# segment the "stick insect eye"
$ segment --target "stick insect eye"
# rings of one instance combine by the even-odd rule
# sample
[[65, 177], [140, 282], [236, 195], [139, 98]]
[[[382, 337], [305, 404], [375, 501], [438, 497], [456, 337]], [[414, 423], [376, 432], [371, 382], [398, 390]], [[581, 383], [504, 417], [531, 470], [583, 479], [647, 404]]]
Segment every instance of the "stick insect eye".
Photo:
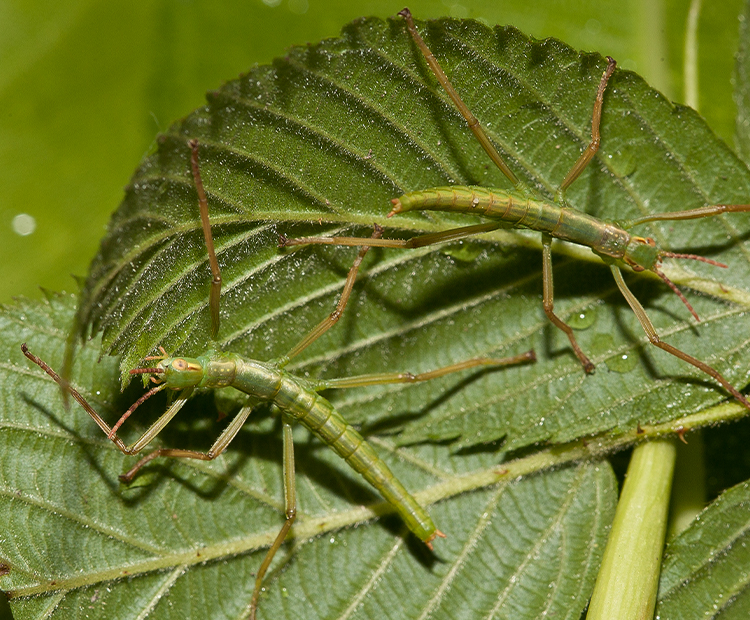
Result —
[[651, 247], [656, 247], [656, 244], [653, 238], [647, 236], [646, 238], [637, 236], [633, 236], [631, 239], [631, 242], [637, 243]]
[[172, 361], [172, 369], [179, 371], [184, 371], [189, 368], [189, 364], [185, 359], [181, 358], [177, 358]]

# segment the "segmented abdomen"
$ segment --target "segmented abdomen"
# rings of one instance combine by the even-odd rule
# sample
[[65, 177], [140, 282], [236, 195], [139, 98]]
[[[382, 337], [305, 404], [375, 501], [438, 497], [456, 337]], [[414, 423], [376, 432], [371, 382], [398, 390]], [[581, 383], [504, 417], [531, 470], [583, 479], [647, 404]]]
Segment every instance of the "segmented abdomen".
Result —
[[504, 228], [525, 228], [546, 233], [553, 237], [586, 246], [601, 254], [621, 259], [631, 237], [627, 231], [578, 210], [504, 190], [474, 186], [447, 186], [407, 193], [394, 201], [394, 213], [412, 210], [433, 210], [468, 213], [502, 221]]
[[251, 363], [244, 360], [238, 364], [233, 387], [271, 401], [295, 420], [302, 424], [328, 445], [359, 473], [394, 507], [411, 531], [423, 541], [428, 542], [436, 536], [436, 527], [424, 508], [420, 506], [366, 441], [335, 409], [331, 403], [314, 391], [301, 384], [290, 375], [270, 364]]

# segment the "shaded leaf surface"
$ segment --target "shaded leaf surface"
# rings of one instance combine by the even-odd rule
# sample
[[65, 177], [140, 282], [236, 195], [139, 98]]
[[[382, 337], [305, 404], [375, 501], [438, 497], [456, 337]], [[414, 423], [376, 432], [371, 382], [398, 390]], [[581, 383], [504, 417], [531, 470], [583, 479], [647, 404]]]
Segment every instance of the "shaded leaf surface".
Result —
[[700, 515], [691, 526], [668, 545], [661, 577], [657, 613], [659, 617], [667, 620], [698, 617], [730, 619], [747, 617], [750, 607], [748, 592], [750, 553], [748, 545], [748, 504], [750, 500], [750, 484], [743, 483], [727, 491], [704, 511]]
[[[252, 594], [253, 576], [282, 521], [281, 448], [277, 420], [258, 412], [225, 454], [212, 463], [181, 462], [155, 463], [129, 489], [118, 484], [116, 476], [133, 464], [133, 457], [122, 456], [78, 406], [65, 412], [57, 386], [20, 354], [19, 339], [58, 367], [75, 301], [70, 297], [54, 297], [45, 303], [22, 302], [0, 313], [0, 338], [6, 361], [0, 364], [0, 476], [1, 562], [11, 568], [0, 584], [11, 595], [16, 620], [28, 618], [241, 618]], [[380, 500], [344, 462], [302, 429], [296, 434], [297, 478], [300, 511], [294, 537], [278, 555], [259, 609], [260, 618], [300, 617], [411, 618], [422, 615], [439, 618], [507, 617], [536, 618], [544, 614], [577, 620], [589, 596], [616, 497], [616, 482], [606, 462], [583, 463], [497, 486], [480, 487], [469, 493], [454, 493], [429, 509], [447, 535], [432, 554], [393, 516], [372, 520], [361, 509]], [[416, 492], [481, 469], [497, 470], [497, 454], [451, 455], [448, 447], [431, 445], [395, 450], [391, 443], [378, 440], [377, 448], [405, 484]], [[80, 354], [72, 381], [108, 419], [113, 419], [132, 395], [119, 396], [116, 368], [111, 359], [99, 366], [93, 345]], [[204, 447], [217, 432], [216, 413], [209, 399], [198, 399], [159, 437], [166, 445]], [[131, 440], [158, 412], [163, 402], [127, 421]], [[338, 528], [364, 520], [356, 527]]]
[[[469, 223], [469, 219], [439, 214], [414, 214], [383, 220], [391, 199], [406, 191], [457, 182], [507, 187], [507, 182], [490, 163], [415, 51], [401, 21], [362, 20], [345, 27], [341, 38], [294, 50], [271, 66], [258, 67], [209, 96], [209, 104], [172, 127], [136, 173], [92, 268], [80, 312], [83, 323], [104, 333], [104, 351], [121, 353], [123, 372], [159, 346], [193, 355], [207, 347], [209, 273], [188, 162], [188, 139], [200, 139], [202, 168], [225, 282], [220, 346], [261, 360], [280, 356], [331, 309], [355, 250], [323, 247], [287, 252], [276, 249], [277, 233], [295, 236], [337, 231], [368, 236], [372, 221], [387, 223], [391, 236]], [[727, 398], [706, 376], [665, 353], [651, 351], [636, 320], [616, 290], [608, 270], [587, 250], [558, 243], [555, 264], [556, 311], [581, 328], [577, 339], [599, 368], [595, 377], [585, 377], [564, 336], [549, 324], [541, 309], [541, 261], [537, 234], [509, 231], [487, 239], [406, 252], [373, 250], [345, 318], [290, 367], [300, 374], [331, 377], [389, 370], [422, 371], [475, 356], [516, 354], [533, 346], [541, 361], [533, 367], [447, 378], [437, 385], [388, 388], [335, 397], [347, 418], [381, 429], [403, 429], [402, 442], [455, 439], [463, 446], [506, 438], [508, 450], [543, 441], [561, 442], [598, 432], [671, 419]], [[557, 40], [533, 41], [511, 28], [490, 29], [473, 21], [445, 20], [419, 25], [434, 52], [517, 173], [542, 196], [550, 196], [589, 139], [593, 97], [605, 63], [598, 55], [580, 55]], [[607, 219], [623, 219], [657, 211], [680, 210], [717, 202], [745, 202], [750, 194], [749, 172], [691, 110], [670, 104], [634, 74], [618, 70], [605, 97], [602, 151], [567, 194], [573, 206]], [[639, 230], [669, 249], [702, 253], [731, 265], [727, 271], [704, 265], [666, 266], [674, 281], [711, 295], [690, 297], [703, 323], [687, 323], [685, 306], [662, 284], [634, 274], [628, 278], [663, 338], [714, 365], [739, 387], [747, 383], [748, 291], [747, 215], [641, 226]]]

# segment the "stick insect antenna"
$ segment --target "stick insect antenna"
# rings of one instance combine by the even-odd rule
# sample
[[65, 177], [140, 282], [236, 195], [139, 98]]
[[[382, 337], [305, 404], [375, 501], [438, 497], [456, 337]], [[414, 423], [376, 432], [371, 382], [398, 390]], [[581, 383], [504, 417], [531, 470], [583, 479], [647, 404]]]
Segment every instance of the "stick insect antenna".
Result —
[[725, 264], [699, 255], [669, 252], [659, 252], [660, 258], [672, 258], [696, 260], [702, 262], [715, 266], [723, 268], [729, 267]]
[[131, 375], [140, 374], [156, 374], [165, 372], [163, 368], [155, 367], [153, 368], [140, 368], [134, 369], [129, 371]]
[[[727, 265], [717, 261], [699, 255], [691, 254], [668, 252], [663, 251], [659, 253], [659, 262], [664, 258], [671, 258], [695, 260], [719, 267], [727, 269]], [[700, 322], [700, 318], [679, 288], [660, 270], [655, 265], [653, 270], [672, 290], [681, 300], [696, 320]]]
[[[115, 435], [117, 431], [136, 409], [146, 400], [158, 392], [166, 388], [168, 384], [164, 383], [151, 389], [140, 397], [120, 418], [115, 424], [108, 435], [108, 439], [112, 439]], [[154, 370], [152, 369], [137, 369], [140, 370]]]
[[700, 321], [699, 317], [693, 308], [680, 289], [660, 270], [656, 267], [652, 270], [664, 281], [681, 300], [695, 319], [696, 321]]

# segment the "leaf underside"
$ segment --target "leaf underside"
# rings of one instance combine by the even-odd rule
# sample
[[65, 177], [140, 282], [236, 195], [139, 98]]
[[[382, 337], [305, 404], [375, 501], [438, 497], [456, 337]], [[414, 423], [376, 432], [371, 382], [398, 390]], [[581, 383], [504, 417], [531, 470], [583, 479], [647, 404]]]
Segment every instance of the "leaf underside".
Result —
[[[17, 341], [33, 342], [55, 368], [60, 365], [75, 298], [52, 296], [45, 303], [21, 301], [0, 311], [0, 339], [9, 359], [0, 365], [3, 399], [0, 413], [0, 518], [5, 525], [0, 543], [3, 589], [11, 596], [15, 619], [98, 617], [115, 618], [242, 618], [252, 593], [253, 575], [282, 520], [281, 445], [277, 418], [259, 411], [224, 455], [210, 464], [191, 461], [154, 463], [130, 488], [118, 484], [116, 476], [131, 467], [134, 458], [121, 455], [78, 407], [65, 412], [57, 386], [22, 356]], [[266, 582], [258, 617], [371, 617], [385, 613], [392, 618], [559, 617], [577, 620], [590, 595], [617, 497], [617, 485], [607, 461], [586, 461], [497, 485], [475, 485], [473, 492], [454, 492], [428, 509], [449, 538], [437, 541], [433, 556], [392, 516], [374, 520], [358, 506], [378, 504], [378, 497], [335, 455], [304, 431], [296, 433], [297, 486], [300, 510], [294, 537], [284, 546]], [[661, 587], [661, 618], [690, 618], [720, 601], [719, 612], [741, 609], [744, 604], [743, 550], [746, 484], [720, 497], [695, 525], [670, 546]], [[503, 480], [499, 454], [492, 450], [452, 452], [450, 445], [428, 444], [397, 449], [392, 441], [370, 437], [395, 474], [413, 491], [459, 482], [474, 471], [496, 472]], [[114, 419], [135, 397], [133, 388], [120, 395], [114, 357], [99, 363], [97, 341], [80, 352], [71, 382], [108, 419]], [[163, 444], [205, 449], [225, 423], [205, 419], [212, 402], [199, 397], [159, 437]], [[132, 440], [163, 410], [164, 402], [144, 405], [125, 428], [126, 439]]]
[[[439, 230], [475, 221], [441, 214], [412, 214], [384, 220], [392, 199], [407, 191], [455, 183], [508, 188], [437, 85], [400, 22], [366, 19], [346, 26], [341, 38], [290, 50], [285, 58], [252, 71], [209, 95], [209, 104], [170, 129], [133, 177], [87, 281], [77, 318], [87, 333], [102, 332], [103, 352], [121, 354], [120, 372], [133, 368], [158, 346], [193, 356], [208, 347], [208, 268], [189, 163], [188, 140], [199, 139], [201, 166], [224, 283], [219, 346], [259, 360], [282, 356], [332, 308], [356, 249], [323, 247], [279, 251], [276, 238], [338, 233], [368, 236], [374, 220], [388, 225], [386, 237]], [[597, 365], [596, 375], [585, 377], [564, 336], [549, 324], [541, 308], [540, 235], [506, 231], [493, 237], [412, 251], [372, 250], [341, 322], [288, 367], [304, 377], [337, 377], [383, 371], [424, 371], [480, 355], [505, 356], [534, 348], [540, 361], [535, 365], [454, 375], [423, 385], [350, 390], [329, 396], [345, 417], [362, 428], [404, 484], [415, 492], [477, 470], [491, 470], [520, 450], [663, 422], [705, 409], [728, 398], [708, 377], [661, 351], [652, 351], [608, 272], [595, 256], [560, 243], [555, 246], [555, 309], [578, 328], [577, 339]], [[20, 341], [59, 368], [73, 300], [54, 297], [41, 306], [20, 302], [1, 315], [9, 361], [0, 366], [3, 393], [2, 502], [13, 539], [3, 540], [0, 561], [12, 569], [1, 585], [19, 596], [18, 618], [59, 617], [242, 617], [264, 549], [282, 523], [279, 422], [262, 406], [225, 455], [213, 463], [155, 463], [133, 489], [121, 488], [115, 478], [134, 462], [116, 451], [80, 408], [64, 412], [56, 386], [20, 356]], [[333, 523], [342, 513], [357, 524], [356, 507], [378, 502], [373, 492], [321, 443], [299, 430], [296, 445], [300, 515], [295, 534], [274, 562], [259, 617], [449, 617], [578, 618], [589, 596], [617, 492], [609, 464], [593, 461], [454, 496], [429, 508], [447, 538], [430, 555], [392, 516], [341, 531]], [[533, 41], [512, 28], [490, 29], [474, 21], [445, 20], [418, 25], [430, 46], [515, 173], [548, 199], [588, 141], [594, 93], [606, 62], [599, 55], [579, 54], [558, 41]], [[749, 172], [692, 111], [669, 103], [634, 74], [617, 70], [605, 95], [601, 151], [567, 195], [572, 205], [609, 221], [715, 203], [745, 202], [750, 194]], [[639, 227], [666, 249], [699, 253], [730, 265], [727, 271], [700, 264], [669, 272], [676, 282], [711, 295], [689, 295], [703, 322], [691, 325], [684, 306], [661, 282], [631, 274], [627, 278], [664, 339], [717, 367], [738, 388], [746, 385], [750, 370], [743, 360], [748, 343], [748, 216]], [[99, 341], [93, 341], [78, 356], [72, 381], [110, 422], [136, 398], [137, 390], [117, 394], [113, 359], [97, 364]], [[206, 449], [221, 428], [209, 397], [201, 396], [158, 437], [164, 445]], [[144, 407], [128, 423], [131, 442], [159, 412], [163, 400]]]
[[[12, 360], [0, 366], [0, 378], [9, 398], [3, 410], [0, 457], [3, 495], [0, 510], [7, 536], [0, 540], [0, 560], [11, 569], [2, 582], [18, 618], [132, 617], [239, 618], [247, 608], [257, 568], [282, 522], [279, 419], [258, 412], [256, 422], [241, 433], [229, 451], [210, 464], [172, 461], [151, 467], [129, 488], [119, 484], [116, 477], [134, 463], [118, 451], [77, 407], [65, 413], [56, 384], [27, 364], [16, 343], [19, 337], [48, 352], [52, 364], [60, 364], [65, 342], [65, 327], [73, 318], [74, 298], [53, 298], [47, 304], [23, 303], [0, 313], [4, 347], [12, 353]], [[586, 463], [459, 495], [431, 507], [432, 517], [449, 533], [432, 554], [393, 515], [341, 530], [337, 523], [356, 523], [359, 506], [379, 503], [375, 493], [338, 457], [300, 428], [295, 437], [299, 513], [293, 536], [280, 553], [261, 600], [259, 617], [371, 618], [385, 609], [392, 618], [412, 618], [429, 610], [436, 617], [467, 618], [491, 615], [493, 609], [514, 609], [520, 618], [550, 615], [576, 620], [589, 597], [616, 499], [616, 482], [607, 462]], [[381, 441], [378, 450], [405, 485], [417, 491], [437, 482], [453, 482], [468, 472], [497, 469], [497, 457], [493, 452], [451, 457], [449, 446], [429, 445], [397, 451], [391, 442]], [[71, 382], [109, 419], [122, 409], [125, 396], [118, 394], [114, 364], [98, 365], [96, 347], [85, 347]], [[159, 436], [167, 444], [205, 448], [222, 423], [200, 422], [207, 404], [199, 400]], [[160, 411], [145, 404], [133, 421], [129, 439]], [[477, 584], [475, 574], [493, 575]], [[97, 367], [105, 376], [91, 376]]]
[[748, 542], [748, 503], [750, 499], [750, 486], [746, 481], [727, 491], [701, 513], [687, 529], [667, 545], [660, 583], [659, 600], [656, 616], [672, 620], [688, 619], [697, 617], [731, 619], [746, 618], [750, 609], [750, 586], [747, 568], [750, 562], [750, 546]]

